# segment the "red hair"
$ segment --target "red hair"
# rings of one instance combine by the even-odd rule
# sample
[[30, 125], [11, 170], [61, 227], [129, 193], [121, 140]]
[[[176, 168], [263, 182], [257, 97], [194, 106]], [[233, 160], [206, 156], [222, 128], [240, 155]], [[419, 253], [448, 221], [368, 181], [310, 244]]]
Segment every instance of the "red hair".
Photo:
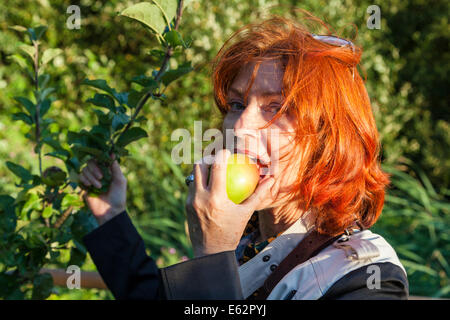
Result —
[[[292, 204], [304, 211], [311, 210], [316, 213], [315, 226], [319, 232], [334, 235], [340, 233], [357, 219], [366, 228], [372, 227], [380, 215], [384, 204], [385, 189], [390, 182], [388, 174], [382, 171], [379, 158], [381, 148], [379, 137], [370, 102], [364, 83], [357, 70], [362, 54], [361, 47], [339, 47], [314, 39], [310, 30], [306, 25], [278, 16], [274, 16], [259, 23], [250, 24], [236, 31], [220, 50], [213, 62], [213, 79], [215, 101], [223, 116], [228, 110], [226, 99], [229, 88], [242, 66], [255, 61], [257, 66], [265, 59], [279, 59], [282, 63], [284, 71], [283, 82], [283, 93], [285, 101], [281, 110], [268, 126], [286, 111], [296, 118], [295, 157], [300, 166], [296, 181], [289, 189], [289, 208]], [[329, 30], [328, 26], [320, 20], [310, 16], [307, 21], [317, 22]], [[255, 71], [249, 85], [253, 84]]]

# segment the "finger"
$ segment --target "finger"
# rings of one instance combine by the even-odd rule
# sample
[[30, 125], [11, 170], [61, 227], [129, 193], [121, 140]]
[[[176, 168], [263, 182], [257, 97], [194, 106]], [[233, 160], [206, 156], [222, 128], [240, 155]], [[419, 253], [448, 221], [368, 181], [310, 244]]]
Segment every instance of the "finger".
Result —
[[88, 192], [86, 190], [82, 190], [81, 195], [82, 199], [83, 198], [86, 202], [88, 197]]
[[126, 183], [126, 179], [122, 172], [117, 160], [114, 160], [114, 161], [111, 166], [111, 169], [113, 180], [118, 182], [121, 183]]
[[194, 186], [196, 190], [200, 190], [205, 189], [207, 188], [209, 168], [209, 165], [200, 163], [196, 163], [198, 164], [194, 164]]
[[90, 186], [91, 184], [85, 177], [83, 172], [79, 175], [79, 179], [82, 184], [86, 186]]
[[218, 151], [214, 160], [214, 164], [213, 164], [211, 169], [210, 188], [212, 192], [219, 194], [226, 194], [226, 184], [227, 162], [231, 154], [229, 150], [224, 149], [219, 151]]
[[103, 176], [101, 171], [99, 167], [97, 166], [95, 162], [90, 160], [89, 162], [88, 160], [87, 166], [88, 170], [98, 179], [102, 179]]
[[280, 168], [280, 166], [279, 159], [272, 159], [272, 157], [269, 165], [266, 169], [265, 167], [264, 174], [266, 176], [277, 176], [279, 172]]
[[259, 205], [264, 202], [266, 202], [271, 199], [270, 194], [271, 188], [275, 182], [275, 180], [273, 177], [269, 177], [264, 179], [263, 178], [253, 194], [240, 205], [242, 205], [247, 207], [248, 208], [248, 212], [253, 212], [255, 208]]
[[279, 178], [280, 179], [276, 179], [275, 183], [272, 186], [270, 191], [272, 199], [275, 200], [279, 192], [281, 184], [281, 179]]
[[[271, 161], [270, 166], [267, 171], [266, 176], [267, 177], [279, 177], [280, 165], [280, 160], [278, 159], [273, 159], [275, 160]], [[271, 190], [271, 194], [272, 198], [275, 198], [279, 191], [281, 179], [276, 179], [275, 183], [272, 185]]]
[[88, 169], [84, 169], [83, 172], [84, 176], [91, 184], [97, 188], [101, 188], [101, 184], [99, 180], [95, 177], [94, 176]]

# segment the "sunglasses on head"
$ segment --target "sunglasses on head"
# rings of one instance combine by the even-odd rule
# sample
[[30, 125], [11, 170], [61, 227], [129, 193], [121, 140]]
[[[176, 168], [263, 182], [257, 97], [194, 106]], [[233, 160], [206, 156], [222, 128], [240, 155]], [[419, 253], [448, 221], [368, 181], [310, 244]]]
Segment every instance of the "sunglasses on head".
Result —
[[315, 39], [332, 45], [341, 47], [348, 46], [352, 48], [353, 51], [354, 49], [354, 45], [351, 41], [334, 36], [312, 34], [312, 37]]
[[[314, 39], [324, 42], [328, 44], [340, 47], [345, 47], [347, 46], [351, 48], [353, 52], [355, 51], [355, 47], [353, 43], [351, 41], [334, 36], [322, 35], [311, 34]], [[354, 78], [354, 68], [351, 68], [352, 76], [353, 80]]]

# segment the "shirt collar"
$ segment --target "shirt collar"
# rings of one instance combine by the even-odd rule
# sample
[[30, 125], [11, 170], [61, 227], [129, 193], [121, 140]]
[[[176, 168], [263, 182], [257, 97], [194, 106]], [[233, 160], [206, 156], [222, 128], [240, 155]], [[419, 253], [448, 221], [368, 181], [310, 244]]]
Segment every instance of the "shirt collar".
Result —
[[[239, 266], [239, 273], [243, 292], [245, 299], [249, 296], [256, 290], [261, 287], [272, 271], [271, 265], [279, 265], [284, 258], [295, 248], [310, 230], [314, 227], [312, 213], [308, 211], [286, 230], [274, 240], [268, 244], [265, 248], [249, 261]], [[269, 260], [262, 258], [266, 256], [270, 257]]]

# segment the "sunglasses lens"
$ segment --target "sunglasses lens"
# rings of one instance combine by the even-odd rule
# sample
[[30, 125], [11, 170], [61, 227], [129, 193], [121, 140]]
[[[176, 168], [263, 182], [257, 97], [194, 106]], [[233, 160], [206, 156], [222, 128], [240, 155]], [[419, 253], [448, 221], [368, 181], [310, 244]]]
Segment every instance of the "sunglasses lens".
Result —
[[337, 46], [348, 46], [352, 47], [354, 46], [352, 42], [344, 39], [333, 36], [318, 35], [312, 34], [313, 38], [317, 40], [322, 41], [329, 44]]

